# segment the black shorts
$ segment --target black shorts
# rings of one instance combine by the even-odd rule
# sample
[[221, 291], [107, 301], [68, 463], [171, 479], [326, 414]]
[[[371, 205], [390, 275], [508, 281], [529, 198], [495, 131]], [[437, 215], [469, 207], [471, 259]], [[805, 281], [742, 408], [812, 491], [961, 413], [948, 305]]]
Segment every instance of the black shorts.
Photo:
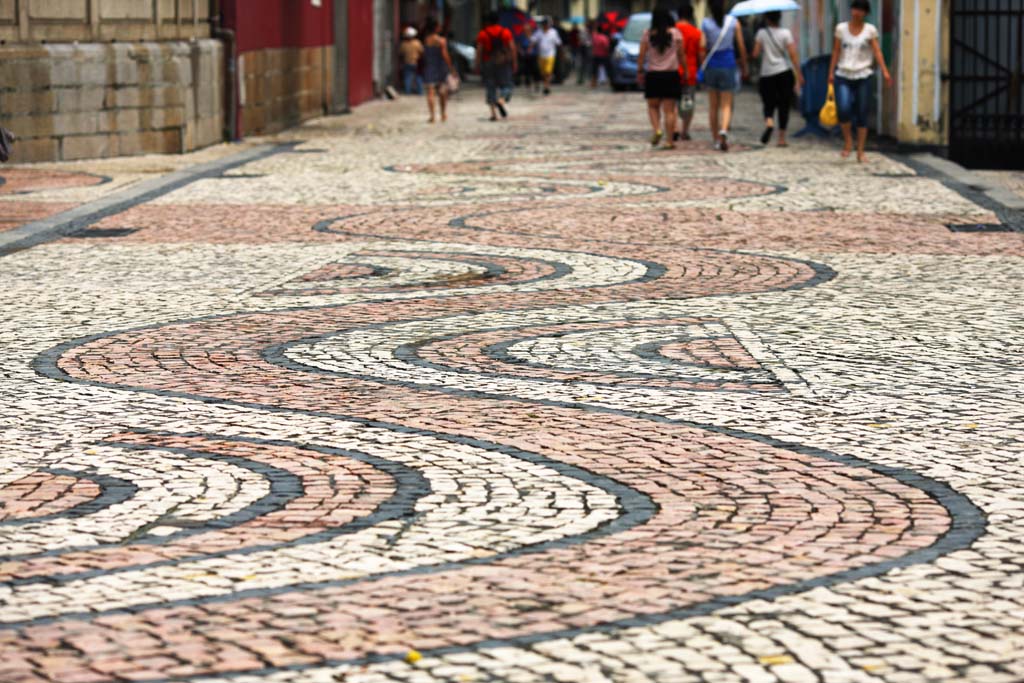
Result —
[[644, 95], [646, 99], [663, 99], [678, 100], [682, 94], [682, 88], [681, 77], [677, 71], [654, 71], [645, 73], [644, 86]]

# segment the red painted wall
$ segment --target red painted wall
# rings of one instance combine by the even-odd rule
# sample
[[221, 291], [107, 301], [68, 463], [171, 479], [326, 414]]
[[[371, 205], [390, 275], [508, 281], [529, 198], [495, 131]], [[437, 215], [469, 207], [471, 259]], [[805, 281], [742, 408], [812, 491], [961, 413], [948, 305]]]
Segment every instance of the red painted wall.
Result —
[[333, 44], [333, 0], [324, 0], [321, 7], [314, 7], [309, 0], [222, 0], [223, 24], [236, 32], [239, 53], [268, 48], [295, 47], [313, 47]]
[[[334, 44], [333, 21], [333, 0], [323, 0], [321, 8], [313, 7], [309, 0], [222, 0], [223, 25], [235, 31], [238, 53], [271, 48], [314, 47]], [[350, 0], [348, 4], [348, 72], [349, 104], [353, 106], [373, 98], [373, 48], [374, 40], [373, 3], [369, 0]]]
[[374, 40], [373, 3], [367, 0], [350, 0], [348, 4], [348, 81], [350, 106], [354, 106], [373, 98], [373, 44]]

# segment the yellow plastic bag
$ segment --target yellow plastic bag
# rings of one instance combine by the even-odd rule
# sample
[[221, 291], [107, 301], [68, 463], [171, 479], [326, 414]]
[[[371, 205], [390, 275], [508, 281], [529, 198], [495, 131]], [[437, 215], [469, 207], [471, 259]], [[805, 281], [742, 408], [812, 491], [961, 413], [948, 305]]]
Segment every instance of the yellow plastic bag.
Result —
[[819, 113], [819, 121], [821, 125], [827, 128], [831, 128], [839, 124], [835, 96], [834, 86], [830, 83], [828, 86], [826, 100]]

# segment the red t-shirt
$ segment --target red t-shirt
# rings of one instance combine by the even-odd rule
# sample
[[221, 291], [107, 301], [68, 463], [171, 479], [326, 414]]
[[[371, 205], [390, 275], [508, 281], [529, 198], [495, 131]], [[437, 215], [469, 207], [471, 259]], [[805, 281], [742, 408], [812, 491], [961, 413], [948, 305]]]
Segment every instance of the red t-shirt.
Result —
[[[702, 32], [696, 27], [686, 21], [681, 21], [676, 24], [676, 28], [682, 33], [684, 40], [684, 49], [689, 77], [685, 83], [691, 86], [695, 86], [699, 64], [698, 62]], [[680, 76], [684, 72], [680, 68]]]
[[608, 36], [600, 32], [594, 32], [592, 35], [592, 56], [596, 58], [605, 58], [609, 56], [610, 50], [610, 40]]
[[505, 27], [498, 25], [492, 25], [481, 30], [477, 37], [477, 42], [483, 49], [482, 59], [489, 59], [494, 47], [494, 41], [498, 40], [505, 43], [510, 49], [514, 49], [512, 33]]

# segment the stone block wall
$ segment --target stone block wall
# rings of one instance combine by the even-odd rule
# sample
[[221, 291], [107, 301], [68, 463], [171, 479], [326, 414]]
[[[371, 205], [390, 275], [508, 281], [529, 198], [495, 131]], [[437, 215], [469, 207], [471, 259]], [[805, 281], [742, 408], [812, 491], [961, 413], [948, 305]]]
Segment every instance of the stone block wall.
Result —
[[19, 140], [15, 147], [15, 162], [64, 160], [152, 153], [181, 153], [219, 142], [223, 139], [224, 101], [223, 45], [209, 39], [190, 42], [53, 44], [0, 46], [0, 124], [14, 131]]
[[271, 133], [285, 129], [307, 119], [322, 115], [329, 110], [333, 95], [334, 69], [333, 47], [283, 47], [248, 51], [239, 56], [241, 131], [247, 136]]
[[182, 40], [210, 37], [209, 0], [0, 0], [0, 41], [25, 43], [43, 41], [49, 42], [96, 41]]

